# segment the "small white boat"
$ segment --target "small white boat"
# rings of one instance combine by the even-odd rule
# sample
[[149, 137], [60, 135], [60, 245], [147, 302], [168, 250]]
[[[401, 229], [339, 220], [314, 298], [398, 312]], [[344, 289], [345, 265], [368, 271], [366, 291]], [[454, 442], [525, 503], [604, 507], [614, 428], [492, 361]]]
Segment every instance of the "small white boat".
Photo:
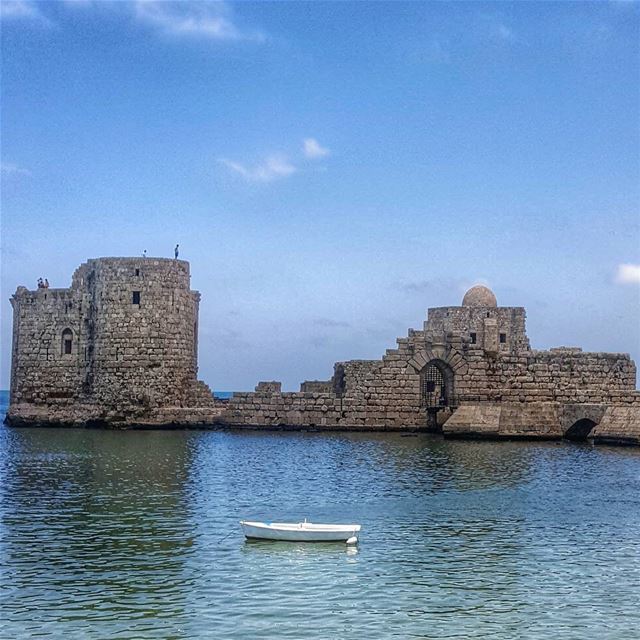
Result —
[[247, 538], [252, 539], [262, 539], [288, 541], [306, 541], [311, 542], [342, 541], [348, 544], [356, 544], [358, 540], [357, 535], [361, 528], [360, 524], [316, 524], [305, 521], [300, 523], [287, 523], [255, 522], [242, 520], [240, 523]]

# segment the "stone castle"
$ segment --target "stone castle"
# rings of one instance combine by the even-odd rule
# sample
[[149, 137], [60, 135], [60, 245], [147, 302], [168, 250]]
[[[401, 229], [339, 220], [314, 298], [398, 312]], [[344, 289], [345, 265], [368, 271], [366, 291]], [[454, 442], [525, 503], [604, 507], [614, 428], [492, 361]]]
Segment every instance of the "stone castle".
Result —
[[199, 293], [190, 290], [189, 263], [178, 260], [142, 258], [103, 258], [89, 261], [76, 269], [69, 289], [43, 288], [31, 291], [19, 286], [11, 301], [13, 308], [13, 336], [9, 422], [77, 424], [126, 424], [139, 421], [165, 422], [164, 407], [214, 407], [211, 390], [196, 378]]
[[478, 285], [467, 292], [460, 306], [430, 308], [422, 329], [412, 330], [379, 360], [353, 360], [336, 363], [331, 380], [302, 382], [300, 392], [282, 392], [280, 382], [259, 382], [254, 392], [235, 393], [228, 401], [214, 399], [208, 386], [197, 379], [199, 293], [190, 289], [189, 265], [186, 261], [154, 258], [101, 258], [88, 261], [75, 271], [70, 289], [17, 289], [11, 300], [14, 312], [10, 407], [6, 419], [12, 425], [58, 425], [130, 427], [230, 427], [387, 430], [424, 430], [442, 432], [447, 436], [593, 439], [606, 442], [640, 444], [640, 392], [636, 391], [636, 366], [627, 354], [587, 353], [578, 348], [561, 347], [547, 351], [532, 350], [526, 332], [524, 307], [500, 307], [490, 289]]

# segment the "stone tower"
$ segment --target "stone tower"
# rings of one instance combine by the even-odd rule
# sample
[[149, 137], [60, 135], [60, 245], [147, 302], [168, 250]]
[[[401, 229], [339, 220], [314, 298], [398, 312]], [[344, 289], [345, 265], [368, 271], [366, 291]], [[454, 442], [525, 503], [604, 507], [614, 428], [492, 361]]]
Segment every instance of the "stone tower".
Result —
[[460, 346], [467, 343], [470, 350], [480, 349], [489, 354], [525, 351], [529, 350], [530, 346], [525, 327], [526, 313], [524, 307], [499, 307], [494, 292], [482, 285], [477, 285], [466, 291], [461, 306], [432, 308], [428, 310], [428, 319], [424, 327], [427, 340], [443, 345], [454, 336], [459, 338]]
[[161, 414], [167, 408], [207, 407], [214, 403], [207, 386], [197, 381], [198, 319], [200, 294], [190, 289], [189, 263], [181, 260], [149, 258], [100, 258], [87, 261], [75, 271], [70, 289], [28, 289], [19, 286], [11, 300], [14, 314], [11, 383], [11, 403], [8, 415], [9, 422], [32, 421], [71, 423], [124, 423], [154, 421], [171, 422]]

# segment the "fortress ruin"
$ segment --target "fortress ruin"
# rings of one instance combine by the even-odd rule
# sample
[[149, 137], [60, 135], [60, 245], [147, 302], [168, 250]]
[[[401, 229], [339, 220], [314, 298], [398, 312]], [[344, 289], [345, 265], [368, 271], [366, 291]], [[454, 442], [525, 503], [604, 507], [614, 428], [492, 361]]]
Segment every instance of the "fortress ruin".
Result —
[[586, 353], [578, 348], [561, 347], [547, 351], [532, 350], [526, 332], [524, 307], [498, 307], [494, 293], [481, 285], [468, 290], [460, 306], [430, 308], [422, 329], [412, 330], [379, 360], [353, 360], [336, 363], [330, 380], [302, 382], [300, 392], [282, 392], [280, 382], [259, 382], [254, 392], [235, 393], [228, 401], [214, 399], [208, 386], [197, 379], [199, 293], [191, 290], [188, 262], [154, 258], [101, 258], [88, 261], [75, 271], [70, 289], [18, 289], [11, 299], [14, 311], [10, 406], [6, 421], [12, 425], [144, 427], [232, 427], [435, 431], [451, 437], [567, 438], [640, 445], [640, 392], [636, 391], [636, 367], [628, 354]]

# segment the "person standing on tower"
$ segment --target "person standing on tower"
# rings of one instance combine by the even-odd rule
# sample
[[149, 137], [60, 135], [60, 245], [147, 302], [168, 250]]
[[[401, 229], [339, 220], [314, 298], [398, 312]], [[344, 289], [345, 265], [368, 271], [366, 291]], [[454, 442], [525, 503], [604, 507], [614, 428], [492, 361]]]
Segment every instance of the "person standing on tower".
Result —
[[179, 254], [179, 244], [176, 244], [175, 250], [174, 251], [174, 255], [175, 259], [177, 259]]

